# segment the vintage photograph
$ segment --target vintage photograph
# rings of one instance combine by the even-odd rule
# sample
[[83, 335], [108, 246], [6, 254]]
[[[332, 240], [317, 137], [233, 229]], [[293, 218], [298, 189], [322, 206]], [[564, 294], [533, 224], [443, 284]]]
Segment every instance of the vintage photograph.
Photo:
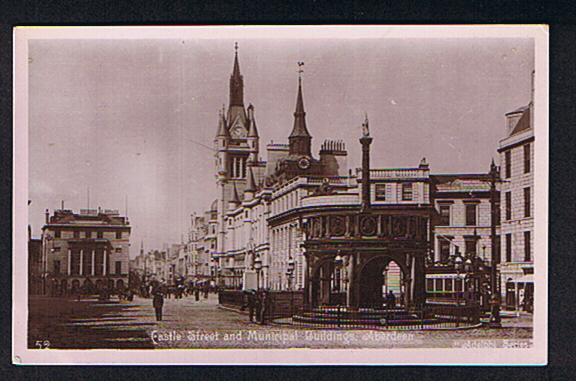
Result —
[[468, 27], [142, 27], [20, 28], [15, 30], [15, 144], [14, 359], [16, 363], [102, 363], [121, 355], [121, 363], [318, 363], [431, 363], [546, 364], [547, 323], [547, 142], [548, 138], [547, 31], [544, 26]]

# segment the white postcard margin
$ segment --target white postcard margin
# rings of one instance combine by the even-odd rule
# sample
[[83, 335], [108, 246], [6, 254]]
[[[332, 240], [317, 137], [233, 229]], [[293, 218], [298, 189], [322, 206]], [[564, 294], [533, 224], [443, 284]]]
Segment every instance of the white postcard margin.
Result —
[[[13, 334], [12, 353], [14, 364], [29, 365], [249, 365], [456, 365], [547, 365], [548, 257], [548, 78], [549, 68], [548, 27], [544, 25], [473, 25], [438, 26], [424, 25], [396, 26], [203, 26], [57, 27], [15, 27], [14, 32], [14, 68], [13, 97], [14, 103], [13, 152], [13, 297], [12, 330]], [[535, 286], [533, 347], [528, 349], [484, 348], [467, 349], [457, 348], [331, 349], [250, 349], [108, 350], [36, 350], [27, 348], [28, 253], [27, 249], [28, 195], [28, 41], [34, 39], [172, 39], [189, 37], [212, 39], [218, 38], [237, 39], [275, 39], [338, 38], [342, 39], [381, 38], [533, 38], [535, 43], [535, 178], [535, 215], [534, 242]]]

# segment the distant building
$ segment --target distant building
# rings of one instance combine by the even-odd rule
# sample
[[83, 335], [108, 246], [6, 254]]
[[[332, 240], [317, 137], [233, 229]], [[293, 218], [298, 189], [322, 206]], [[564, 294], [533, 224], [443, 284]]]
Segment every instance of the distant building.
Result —
[[52, 217], [46, 209], [46, 222], [42, 229], [42, 260], [47, 294], [59, 295], [82, 290], [87, 292], [94, 291], [104, 287], [111, 289], [123, 289], [128, 286], [130, 233], [131, 229], [127, 217], [121, 217], [116, 210], [82, 209], [78, 214], [70, 210], [60, 209], [54, 211]]
[[44, 293], [43, 275], [42, 266], [42, 241], [39, 239], [35, 239], [29, 238], [28, 243], [28, 292], [32, 295], [39, 295]]
[[506, 114], [506, 135], [499, 143], [498, 151], [500, 156], [501, 196], [502, 207], [501, 214], [501, 230], [502, 234], [501, 251], [501, 289], [503, 296], [503, 303], [506, 308], [515, 309], [521, 307], [524, 301], [528, 302], [533, 299], [534, 281], [533, 283], [534, 262], [534, 225], [534, 104], [533, 97], [528, 105]]
[[[450, 174], [448, 175], [432, 175], [432, 194], [434, 213], [432, 217], [432, 232], [433, 236], [431, 245], [433, 258], [427, 271], [427, 283], [426, 290], [429, 301], [440, 302], [444, 301], [453, 302], [457, 291], [462, 297], [466, 287], [463, 275], [459, 275], [454, 267], [454, 256], [459, 253], [464, 260], [478, 258], [483, 263], [485, 275], [482, 277], [487, 278], [492, 259], [491, 244], [491, 227], [490, 174]], [[500, 240], [500, 225], [497, 214], [496, 228], [497, 232], [496, 241], [498, 251]], [[496, 208], [499, 213], [499, 198], [496, 202]]]

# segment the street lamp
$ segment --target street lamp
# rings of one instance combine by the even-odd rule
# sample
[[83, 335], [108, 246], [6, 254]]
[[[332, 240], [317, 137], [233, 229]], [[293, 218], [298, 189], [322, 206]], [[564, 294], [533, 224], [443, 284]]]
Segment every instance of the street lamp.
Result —
[[294, 273], [294, 269], [295, 265], [294, 260], [292, 256], [289, 256], [288, 260], [287, 269], [286, 276], [287, 274], [288, 284], [288, 290], [292, 290], [292, 278]]
[[[457, 275], [457, 280], [461, 282], [462, 282], [461, 278], [461, 274], [463, 265], [463, 259], [458, 249], [457, 249], [455, 253], [454, 260], [454, 265]], [[457, 303], [456, 301], [457, 306], [460, 306], [460, 292], [456, 290], [456, 297]], [[463, 288], [463, 284], [461, 284], [460, 288]]]
[[494, 328], [501, 328], [500, 309], [500, 303], [501, 295], [499, 291], [499, 285], [497, 281], [497, 270], [499, 261], [497, 256], [496, 239], [496, 218], [497, 214], [496, 205], [496, 183], [499, 178], [499, 173], [493, 159], [490, 166], [490, 194], [491, 216], [491, 248], [492, 252], [491, 259], [491, 291], [492, 295], [491, 300], [491, 313], [489, 325]]
[[261, 289], [260, 288], [260, 272], [262, 268], [262, 263], [261, 259], [259, 255], [256, 255], [253, 265], [256, 272], [257, 282], [257, 290]]

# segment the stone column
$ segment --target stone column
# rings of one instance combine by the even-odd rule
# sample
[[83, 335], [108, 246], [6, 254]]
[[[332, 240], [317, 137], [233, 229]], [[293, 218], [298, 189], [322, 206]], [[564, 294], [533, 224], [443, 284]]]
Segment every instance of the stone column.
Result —
[[310, 298], [311, 299], [310, 295], [311, 295], [310, 273], [309, 256], [307, 252], [303, 252], [304, 260], [304, 295], [303, 299], [305, 305], [309, 305], [311, 302]]
[[84, 250], [82, 249], [80, 249], [80, 254], [79, 271], [79, 275], [82, 276], [83, 274], [83, 262]]
[[95, 249], [92, 250], [91, 259], [91, 275], [94, 276], [95, 276]]
[[347, 280], [348, 278], [347, 287], [347, 291], [346, 304], [348, 307], [352, 307], [353, 299], [353, 295], [354, 275], [355, 269], [354, 262], [355, 260], [354, 255], [350, 255], [349, 257], [347, 269]]
[[[371, 206], [370, 175], [370, 145], [372, 142], [372, 138], [368, 136], [370, 134], [366, 131], [364, 135], [360, 140], [362, 147], [362, 201], [361, 205], [363, 213], [369, 210]], [[365, 125], [367, 130], [368, 124], [366, 119]]]
[[72, 251], [69, 247], [68, 251], [67, 264], [67, 275], [70, 276], [71, 274], [71, 263], [72, 255]]
[[108, 254], [107, 256], [108, 250], [106, 249], [104, 249], [103, 258], [103, 275], [106, 276], [107, 276], [108, 272]]

